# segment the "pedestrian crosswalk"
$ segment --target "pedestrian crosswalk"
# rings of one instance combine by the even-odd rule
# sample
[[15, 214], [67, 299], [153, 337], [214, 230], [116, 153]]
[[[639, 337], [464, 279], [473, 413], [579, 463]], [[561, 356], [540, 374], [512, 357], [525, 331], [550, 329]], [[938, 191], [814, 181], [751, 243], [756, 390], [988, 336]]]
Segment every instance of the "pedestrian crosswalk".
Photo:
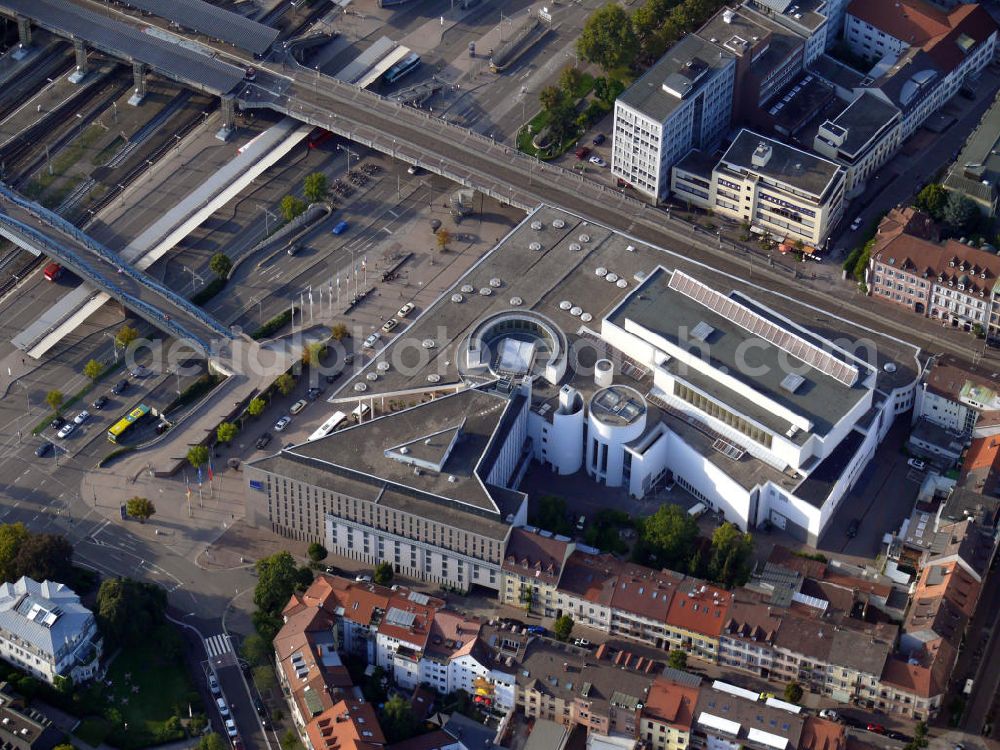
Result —
[[231, 644], [227, 635], [223, 634], [217, 634], [204, 639], [204, 646], [207, 653], [210, 658], [216, 657], [226, 653], [232, 651]]

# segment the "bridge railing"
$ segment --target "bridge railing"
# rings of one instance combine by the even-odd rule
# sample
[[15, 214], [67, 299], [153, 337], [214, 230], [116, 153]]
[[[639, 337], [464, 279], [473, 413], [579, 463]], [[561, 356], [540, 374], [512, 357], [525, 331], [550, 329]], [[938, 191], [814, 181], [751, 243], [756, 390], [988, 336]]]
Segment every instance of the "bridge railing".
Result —
[[47, 226], [69, 236], [114, 267], [118, 272], [126, 275], [141, 285], [157, 293], [220, 336], [226, 338], [233, 338], [232, 332], [191, 302], [153, 279], [147, 274], [135, 270], [118, 255], [62, 217], [36, 203], [25, 198], [0, 182], [0, 195], [16, 205]]

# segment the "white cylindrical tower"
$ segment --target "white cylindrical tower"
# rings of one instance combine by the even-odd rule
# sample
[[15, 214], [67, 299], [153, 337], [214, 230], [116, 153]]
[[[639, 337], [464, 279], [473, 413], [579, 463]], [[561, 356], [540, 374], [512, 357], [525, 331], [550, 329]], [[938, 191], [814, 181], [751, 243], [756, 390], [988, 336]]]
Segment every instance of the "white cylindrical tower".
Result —
[[614, 366], [611, 360], [607, 359], [598, 359], [595, 364], [594, 374], [595, 384], [601, 388], [606, 388], [612, 385], [614, 373]]
[[641, 436], [646, 428], [647, 408], [644, 397], [635, 389], [622, 385], [612, 385], [596, 392], [591, 399], [589, 408], [586, 462], [588, 474], [609, 486], [621, 486], [627, 473], [625, 445]]
[[578, 391], [570, 385], [564, 385], [559, 391], [559, 407], [552, 415], [552, 421], [547, 440], [547, 458], [555, 471], [561, 475], [573, 474], [580, 469], [583, 463], [584, 441], [584, 415], [583, 400]]

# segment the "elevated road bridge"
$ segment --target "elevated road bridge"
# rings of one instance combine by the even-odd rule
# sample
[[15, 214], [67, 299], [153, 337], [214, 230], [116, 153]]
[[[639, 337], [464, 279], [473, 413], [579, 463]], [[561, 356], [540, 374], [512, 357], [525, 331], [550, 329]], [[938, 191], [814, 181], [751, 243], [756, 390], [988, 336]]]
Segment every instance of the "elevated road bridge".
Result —
[[186, 342], [207, 357], [227, 347], [235, 337], [232, 332], [198, 307], [145, 274], [122, 262], [119, 256], [49, 210], [20, 196], [0, 183], [0, 234], [33, 253], [46, 255], [77, 274], [84, 281], [101, 290], [160, 329]]

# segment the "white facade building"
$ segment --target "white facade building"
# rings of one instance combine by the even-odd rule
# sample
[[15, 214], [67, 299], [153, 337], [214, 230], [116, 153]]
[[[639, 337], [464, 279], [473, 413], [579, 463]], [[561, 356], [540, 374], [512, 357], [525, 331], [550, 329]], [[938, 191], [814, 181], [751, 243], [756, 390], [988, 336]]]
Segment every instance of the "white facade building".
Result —
[[614, 174], [643, 193], [657, 200], [665, 197], [669, 189], [671, 167], [692, 148], [712, 149], [718, 145], [729, 126], [732, 112], [735, 65], [734, 58], [709, 42], [691, 33], [671, 47], [662, 58], [616, 100], [611, 169]]
[[38, 582], [23, 576], [18, 582], [0, 584], [0, 658], [49, 684], [54, 684], [57, 677], [70, 678], [77, 684], [98, 676], [102, 644], [93, 614], [81, 604], [78, 596], [65, 585], [51, 581]]

